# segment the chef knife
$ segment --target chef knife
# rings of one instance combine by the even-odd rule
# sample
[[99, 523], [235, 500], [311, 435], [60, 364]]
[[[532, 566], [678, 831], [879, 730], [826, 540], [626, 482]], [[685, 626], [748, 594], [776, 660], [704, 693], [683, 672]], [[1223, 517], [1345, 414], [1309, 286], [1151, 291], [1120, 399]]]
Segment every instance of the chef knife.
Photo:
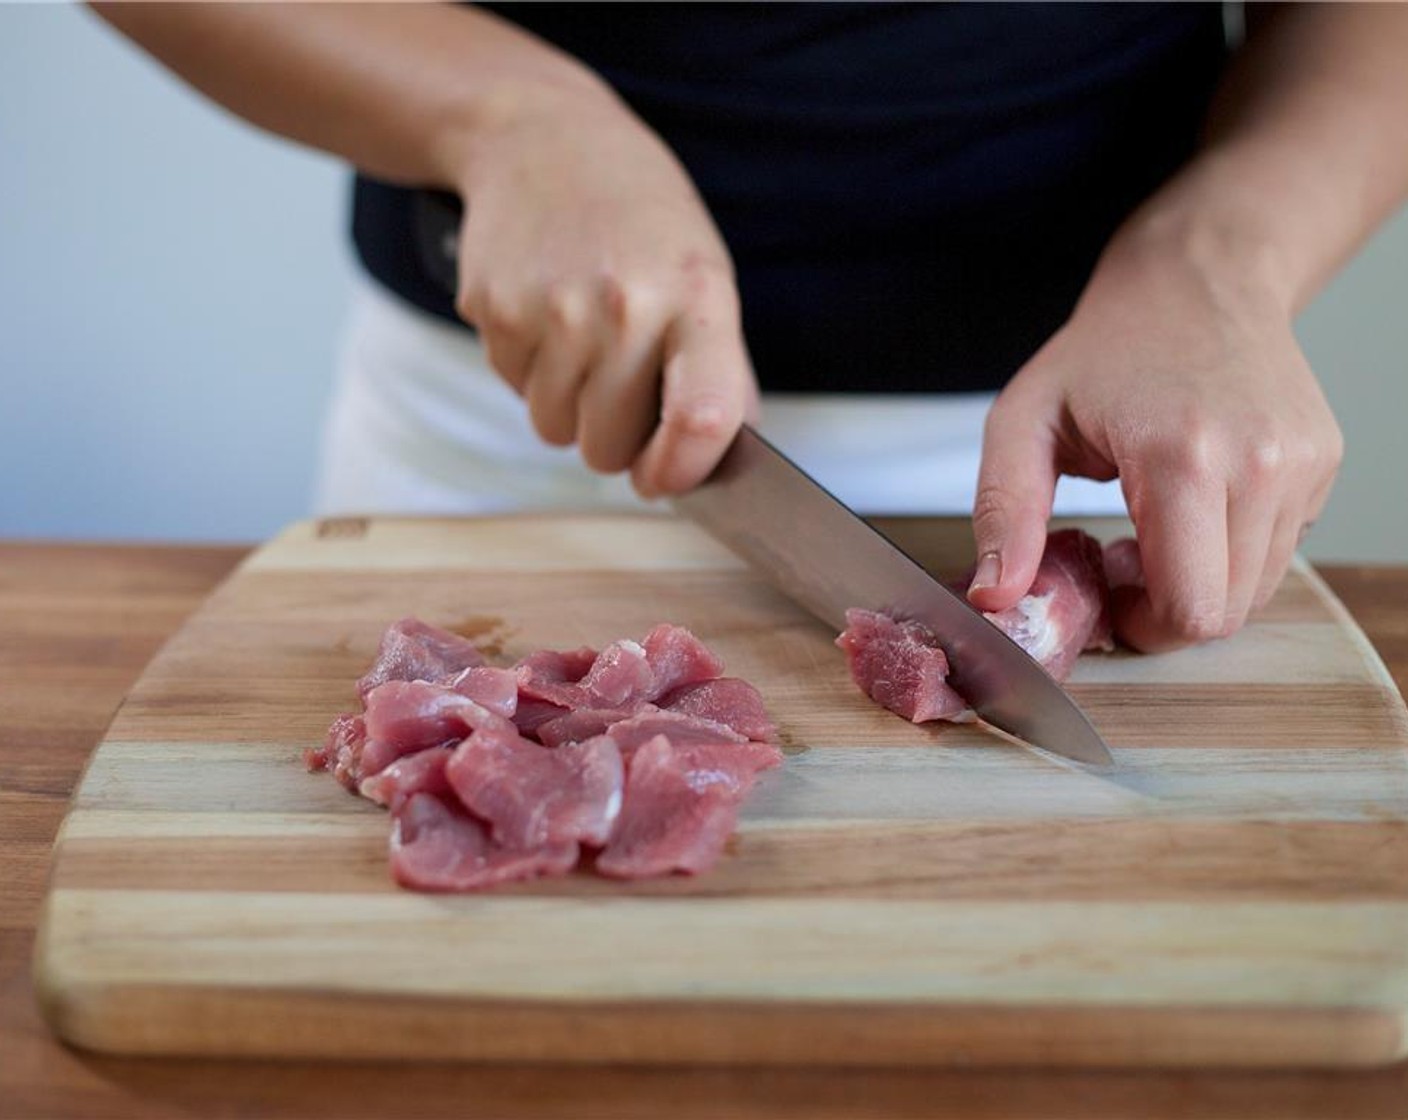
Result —
[[950, 682], [984, 721], [1034, 746], [1091, 765], [1112, 765], [1108, 747], [1070, 696], [1020, 647], [959, 596], [949, 591], [875, 528], [863, 520], [746, 424], [710, 477], [690, 493], [674, 498], [674, 505], [752, 565], [784, 593], [837, 630], [845, 628], [845, 609], [859, 607], [918, 621], [933, 629], [951, 663]]

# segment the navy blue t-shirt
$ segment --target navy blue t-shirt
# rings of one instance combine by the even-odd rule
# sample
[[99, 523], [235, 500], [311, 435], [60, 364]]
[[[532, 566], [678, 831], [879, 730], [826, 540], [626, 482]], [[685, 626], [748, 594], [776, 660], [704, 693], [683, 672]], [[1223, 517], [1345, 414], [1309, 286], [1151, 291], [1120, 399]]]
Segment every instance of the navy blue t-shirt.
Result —
[[[1103, 246], [1123, 218], [1190, 156], [1226, 57], [1219, 4], [484, 4], [584, 61], [605, 78], [681, 157], [720, 228], [737, 267], [748, 345], [763, 388], [784, 391], [934, 392], [999, 388], [1068, 316]], [[370, 274], [416, 305], [455, 322], [451, 288], [434, 277], [416, 250], [413, 224], [417, 193], [359, 176], [355, 189], [353, 237]]]

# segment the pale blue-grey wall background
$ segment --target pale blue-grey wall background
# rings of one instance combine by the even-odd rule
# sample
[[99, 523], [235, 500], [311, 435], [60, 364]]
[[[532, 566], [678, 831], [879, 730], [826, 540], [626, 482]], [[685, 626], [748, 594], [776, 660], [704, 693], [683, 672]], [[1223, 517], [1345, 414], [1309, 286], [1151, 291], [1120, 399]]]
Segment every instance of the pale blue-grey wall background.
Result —
[[306, 513], [318, 431], [352, 266], [345, 233], [347, 173], [338, 163], [255, 131], [187, 90], [83, 8], [1, 5], [0, 14], [0, 476], [0, 535], [258, 539]]
[[[339, 164], [256, 132], [196, 97], [80, 8], [44, 5], [0, 8], [0, 536], [255, 540], [308, 511], [319, 419], [330, 387], [337, 335], [353, 267], [346, 235], [347, 174]], [[1408, 214], [1400, 214], [1301, 319], [1300, 334], [1347, 434], [1348, 456], [1336, 493], [1305, 549], [1313, 558], [1408, 561]]]

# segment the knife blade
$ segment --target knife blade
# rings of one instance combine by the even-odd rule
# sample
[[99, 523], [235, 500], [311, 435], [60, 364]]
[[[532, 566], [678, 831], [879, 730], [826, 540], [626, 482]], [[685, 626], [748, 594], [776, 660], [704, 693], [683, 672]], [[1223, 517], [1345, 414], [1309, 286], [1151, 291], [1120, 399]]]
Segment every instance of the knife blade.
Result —
[[931, 577], [921, 566], [786, 457], [750, 426], [744, 426], [710, 477], [691, 492], [674, 498], [674, 506], [733, 550], [788, 596], [839, 631], [845, 627], [844, 611], [855, 606], [921, 622], [933, 630], [951, 663], [950, 681], [984, 721], [1031, 745], [1092, 766], [1113, 765], [1107, 745], [1071, 697], [1020, 647], [967, 603]]

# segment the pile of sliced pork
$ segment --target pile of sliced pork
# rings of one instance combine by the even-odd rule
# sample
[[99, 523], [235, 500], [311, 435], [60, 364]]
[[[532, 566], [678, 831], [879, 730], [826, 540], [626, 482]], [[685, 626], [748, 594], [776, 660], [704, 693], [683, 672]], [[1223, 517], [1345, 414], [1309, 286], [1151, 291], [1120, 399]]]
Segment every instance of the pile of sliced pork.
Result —
[[627, 879], [706, 870], [715, 863], [734, 828], [739, 807], [761, 771], [781, 764], [775, 728], [754, 686], [723, 674], [723, 663], [687, 629], [663, 623], [639, 641], [619, 640], [601, 650], [539, 651], [506, 668], [489, 666], [471, 641], [415, 619], [402, 619], [385, 631], [375, 663], [357, 685], [365, 710], [335, 719], [322, 746], [306, 753], [309, 769], [330, 769], [345, 786], [391, 810], [391, 869], [398, 883], [425, 890], [472, 890], [511, 880], [563, 874], [584, 863], [604, 875]]
[[[1076, 528], [1051, 532], [1034, 582], [1026, 595], [1010, 609], [984, 614], [1057, 680], [1067, 679], [1081, 651], [1114, 649], [1109, 605], [1110, 587], [1138, 583], [1142, 578], [1134, 539], [1119, 540], [1103, 549], [1096, 539]], [[876, 702], [911, 721], [960, 720], [971, 716], [967, 702], [948, 682], [950, 666], [938, 635], [919, 621], [897, 619], [882, 613], [857, 609], [846, 612], [847, 627], [836, 641], [846, 653], [852, 677], [860, 688]], [[971, 575], [953, 588], [962, 593], [971, 581]]]

